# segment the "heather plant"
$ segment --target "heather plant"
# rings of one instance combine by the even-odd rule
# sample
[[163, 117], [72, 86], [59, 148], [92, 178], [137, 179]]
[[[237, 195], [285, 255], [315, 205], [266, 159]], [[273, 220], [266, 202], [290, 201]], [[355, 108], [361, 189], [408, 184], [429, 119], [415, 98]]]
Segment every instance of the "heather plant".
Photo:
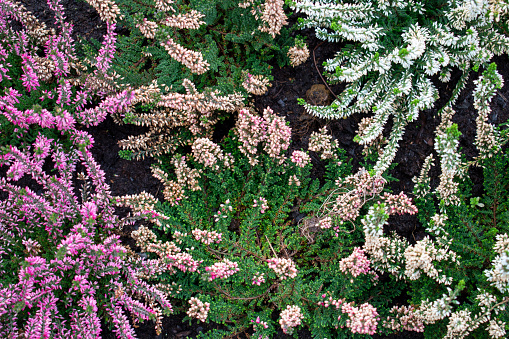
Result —
[[[470, 181], [466, 177], [459, 183], [454, 204], [447, 205], [439, 192], [432, 192], [426, 180], [427, 173], [423, 172], [417, 183], [415, 193], [420, 197], [415, 201], [419, 211], [418, 218], [429, 235], [406, 249], [404, 255], [407, 261], [406, 275], [412, 280], [410, 297], [412, 304], [420, 304], [420, 316], [426, 326], [424, 331], [425, 337], [463, 338], [469, 336], [477, 338], [502, 338], [507, 336], [509, 318], [507, 308], [509, 301], [509, 263], [508, 259], [509, 207], [507, 200], [509, 185], [507, 171], [509, 164], [508, 152], [497, 151], [491, 158], [482, 160], [479, 164], [484, 167], [484, 192], [479, 196], [472, 196]], [[457, 285], [455, 293], [446, 286]], [[436, 297], [441, 294], [449, 296], [447, 300]], [[439, 208], [433, 203], [435, 199], [440, 201]], [[424, 307], [430, 308], [425, 312]]]
[[[1, 129], [0, 144], [4, 146], [11, 145], [21, 146], [23, 143], [32, 144], [39, 132], [53, 139], [66, 140], [66, 131], [72, 130], [79, 125], [96, 125], [105, 119], [106, 115], [124, 110], [132, 98], [132, 92], [128, 90], [121, 91], [115, 84], [115, 75], [109, 72], [110, 63], [115, 50], [115, 25], [109, 22], [103, 44], [95, 57], [84, 64], [79, 61], [76, 55], [73, 40], [71, 36], [72, 26], [64, 20], [64, 13], [58, 1], [48, 1], [49, 6], [56, 12], [55, 18], [58, 32], [54, 29], [48, 29], [19, 3], [3, 0], [0, 3], [0, 62], [1, 66], [0, 81], [0, 117]], [[15, 20], [23, 25], [20, 30], [15, 30], [12, 26]], [[98, 103], [94, 108], [86, 108], [92, 103]]]
[[[351, 170], [342, 150], [325, 143], [333, 141], [322, 131], [320, 140], [321, 150], [326, 152], [326, 173], [322, 181], [310, 178], [311, 163], [306, 152], [298, 150], [289, 153], [291, 130], [281, 118], [268, 108], [260, 115], [246, 109], [241, 110], [234, 130], [222, 143], [216, 144], [206, 139], [197, 139], [192, 146], [192, 153], [185, 156], [162, 157], [158, 168], [154, 168], [154, 174], [164, 185], [165, 202], [154, 206], [167, 217], [152, 229], [141, 225], [132, 235], [141, 251], [167, 268], [158, 278], [161, 288], [174, 291], [172, 303], [176, 312], [185, 312], [189, 318], [226, 324], [230, 332], [221, 331], [201, 334], [205, 337], [221, 337], [242, 331], [253, 331], [257, 338], [274, 337], [277, 328], [290, 335], [303, 325], [309, 326], [314, 336], [319, 338], [388, 332], [381, 322], [382, 316], [391, 316], [389, 306], [393, 298], [403, 292], [404, 284], [394, 276], [380, 277], [363, 247], [363, 231], [356, 227], [366, 209], [376, 201], [386, 205], [389, 213], [415, 213], [415, 208], [408, 198], [401, 199], [394, 195], [381, 196], [379, 190], [362, 206], [357, 206], [361, 213], [351, 217], [352, 224], [330, 220], [332, 227], [322, 227], [299, 219], [319, 219], [319, 207], [337, 193], [338, 182], [355, 186], [354, 180], [359, 176], [364, 177], [365, 189], [370, 186], [371, 177], [366, 170], [357, 175], [346, 176]], [[131, 197], [124, 205], [137, 204]]]
[[[18, 145], [3, 146], [1, 150], [1, 165], [7, 165], [6, 174], [0, 178], [1, 199], [0, 206], [0, 336], [7, 338], [76, 337], [101, 338], [101, 320], [108, 321], [119, 338], [135, 338], [134, 331], [124, 311], [128, 311], [135, 321], [153, 319], [159, 332], [162, 314], [169, 314], [172, 309], [166, 295], [142, 279], [153, 275], [157, 268], [148, 261], [135, 256], [121, 244], [115, 229], [130, 220], [120, 221], [114, 214], [114, 203], [103, 173], [89, 152], [94, 140], [87, 133], [77, 130], [78, 124], [97, 125], [109, 114], [121, 112], [129, 103], [133, 94], [128, 90], [118, 91], [114, 83], [115, 76], [107, 71], [114, 52], [115, 26], [110, 21], [103, 44], [96, 58], [81, 66], [74, 53], [74, 45], [71, 36], [72, 26], [64, 21], [63, 9], [57, 0], [49, 0], [48, 4], [55, 13], [57, 29], [49, 30], [19, 4], [5, 0], [0, 0], [1, 51], [2, 93], [0, 100], [3, 133], [11, 131], [20, 135], [29, 135]], [[142, 210], [135, 217], [146, 216], [152, 220], [158, 217], [154, 211]], [[84, 181], [80, 197], [72, 183], [77, 179]], [[11, 27], [15, 19], [22, 28], [15, 30]], [[8, 134], [3, 142], [10, 143]]]
[[[136, 98], [127, 112], [115, 120], [120, 123], [129, 123], [149, 127], [150, 131], [142, 135], [129, 138], [120, 142], [122, 149], [121, 156], [132, 160], [172, 152], [182, 145], [190, 144], [197, 138], [211, 136], [215, 124], [241, 106], [249, 94], [260, 95], [266, 92], [271, 80], [269, 61], [275, 58], [280, 65], [288, 64], [289, 48], [297, 43], [290, 37], [282, 0], [246, 1], [242, 3], [235, 1], [169, 1], [165, 0], [149, 1], [119, 0], [114, 3], [118, 26], [121, 30], [118, 39], [116, 56], [111, 67], [120, 77], [118, 81], [136, 89]], [[305, 57], [301, 55], [292, 57], [302, 61]], [[105, 10], [108, 6], [97, 6], [99, 11]]]
[[119, 25], [130, 33], [119, 36], [118, 47], [118, 55], [113, 67], [124, 79], [126, 83], [136, 87], [146, 85], [156, 79], [161, 86], [173, 87], [173, 92], [182, 89], [182, 81], [186, 78], [197, 85], [199, 92], [206, 88], [216, 89], [225, 94], [241, 91], [246, 93], [241, 85], [248, 77], [247, 73], [256, 76], [270, 77], [270, 67], [266, 62], [276, 57], [281, 65], [288, 63], [287, 51], [294, 43], [288, 34], [286, 15], [283, 10], [284, 1], [280, 0], [248, 1], [241, 3], [237, 1], [170, 1], [166, 0], [148, 1], [119, 0], [115, 2], [120, 14], [117, 20]]
[[[75, 131], [70, 137], [75, 148], [66, 152], [58, 143], [39, 134], [31, 150], [22, 150], [11, 146], [5, 160], [9, 164], [6, 177], [0, 177], [0, 188], [7, 196], [0, 201], [0, 217], [2, 221], [0, 229], [0, 305], [0, 336], [7, 338], [76, 337], [101, 338], [101, 320], [105, 320], [111, 324], [118, 338], [136, 338], [125, 311], [128, 311], [135, 321], [155, 320], [156, 330], [160, 332], [162, 315], [171, 313], [172, 307], [165, 294], [142, 279], [153, 274], [159, 269], [149, 261], [131, 254], [121, 243], [114, 231], [120, 224], [120, 220], [114, 214], [114, 206], [104, 174], [92, 157], [90, 150], [93, 140], [87, 133]], [[80, 197], [76, 196], [72, 182], [78, 166], [84, 171], [77, 174], [84, 182]], [[41, 188], [36, 191], [27, 186], [15, 185], [16, 181], [28, 175]], [[55, 166], [55, 173], [49, 174], [42, 168], [49, 163]]]
[[506, 6], [504, 1], [390, 1], [364, 0], [353, 3], [344, 1], [298, 1], [292, 1], [291, 7], [306, 14], [306, 18], [301, 20], [300, 27], [315, 27], [317, 38], [328, 41], [345, 42], [344, 46], [335, 56], [323, 63], [330, 83], [348, 82], [345, 88], [329, 106], [313, 106], [302, 102], [310, 113], [323, 118], [344, 118], [356, 113], [372, 112], [373, 116], [366, 120], [356, 139], [361, 145], [370, 145], [379, 139], [388, 121], [392, 117], [392, 128], [385, 147], [378, 157], [374, 170], [380, 174], [388, 168], [393, 160], [407, 124], [417, 119], [419, 112], [432, 107], [438, 98], [438, 92], [431, 79], [436, 75], [441, 82], [449, 82], [453, 68], [459, 69], [462, 73], [445, 108], [451, 108], [468, 79], [472, 69], [476, 71], [481, 67], [487, 69], [489, 60], [494, 56], [508, 52], [509, 40], [502, 32], [499, 22], [505, 20]]

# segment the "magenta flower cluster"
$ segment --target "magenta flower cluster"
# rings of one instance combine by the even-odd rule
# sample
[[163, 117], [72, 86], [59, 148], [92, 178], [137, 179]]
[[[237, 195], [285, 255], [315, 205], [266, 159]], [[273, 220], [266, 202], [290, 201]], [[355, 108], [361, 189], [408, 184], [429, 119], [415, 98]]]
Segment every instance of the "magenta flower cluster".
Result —
[[[161, 315], [172, 313], [172, 307], [164, 294], [140, 278], [154, 273], [150, 262], [130, 254], [113, 232], [122, 222], [114, 213], [114, 201], [103, 172], [95, 161], [90, 151], [94, 140], [89, 134], [76, 129], [76, 124], [97, 125], [109, 114], [121, 112], [129, 105], [133, 93], [129, 91], [118, 92], [107, 84], [109, 64], [115, 49], [114, 27], [110, 25], [95, 65], [98, 70], [74, 79], [68, 78], [77, 66], [72, 37], [72, 26], [64, 21], [65, 17], [59, 0], [48, 0], [49, 7], [54, 11], [59, 33], [45, 29], [22, 5], [6, 0], [0, 1], [0, 78], [10, 79], [12, 65], [5, 62], [11, 53], [21, 58], [21, 88], [5, 88], [0, 99], [0, 112], [20, 133], [34, 126], [56, 129], [69, 141], [65, 148], [56, 140], [40, 134], [32, 145], [12, 146], [1, 155], [2, 164], [8, 166], [6, 177], [0, 177], [0, 189], [3, 193], [0, 203], [0, 266], [0, 338], [59, 338], [68, 337], [101, 338], [100, 313], [106, 314], [118, 338], [135, 338], [134, 329], [130, 324], [125, 311], [135, 320], [155, 320], [156, 330], [160, 331]], [[20, 97], [40, 90], [41, 83], [55, 83], [52, 89], [41, 91], [40, 101], [51, 100], [52, 111], [37, 105], [27, 109], [21, 108]], [[72, 181], [77, 177], [85, 182], [78, 197]], [[92, 97], [100, 99], [96, 108], [84, 109]], [[29, 187], [16, 184], [19, 179], [28, 179]], [[22, 24], [21, 30], [10, 28], [13, 21]], [[46, 167], [54, 168], [54, 172], [48, 173]]]

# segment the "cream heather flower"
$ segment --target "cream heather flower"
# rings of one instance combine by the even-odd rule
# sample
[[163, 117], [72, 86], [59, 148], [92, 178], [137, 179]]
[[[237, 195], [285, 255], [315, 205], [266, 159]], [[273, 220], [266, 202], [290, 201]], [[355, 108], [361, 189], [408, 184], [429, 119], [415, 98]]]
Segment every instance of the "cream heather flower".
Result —
[[206, 302], [204, 303], [197, 298], [193, 297], [191, 297], [189, 301], [188, 301], [191, 306], [187, 312], [187, 315], [192, 318], [195, 318], [203, 322], [205, 322], [208, 316], [208, 313], [210, 309], [210, 303]]
[[295, 46], [289, 49], [288, 54], [289, 59], [290, 57], [290, 62], [293, 67], [295, 67], [303, 63], [308, 59], [309, 55], [309, 50], [307, 46], [308, 45], [303, 44], [303, 46]]

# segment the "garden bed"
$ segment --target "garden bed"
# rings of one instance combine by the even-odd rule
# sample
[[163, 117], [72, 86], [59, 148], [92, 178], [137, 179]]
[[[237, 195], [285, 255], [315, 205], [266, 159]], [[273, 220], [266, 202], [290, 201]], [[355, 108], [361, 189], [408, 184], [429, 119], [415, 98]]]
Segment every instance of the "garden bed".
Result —
[[[296, 99], [305, 98], [309, 103], [320, 104], [329, 102], [343, 89], [342, 85], [331, 86], [324, 83], [322, 62], [333, 56], [340, 46], [334, 43], [324, 42], [316, 38], [311, 29], [298, 32], [306, 38], [311, 57], [301, 66], [279, 68], [274, 62], [272, 73], [274, 79], [270, 88], [264, 95], [254, 97], [253, 105], [260, 112], [268, 106], [278, 115], [289, 121], [293, 132], [290, 152], [294, 150], [306, 149], [311, 133], [326, 125], [329, 129], [341, 148], [345, 149], [355, 172], [364, 162], [363, 147], [353, 141], [361, 115], [355, 115], [343, 120], [323, 120], [308, 114]], [[118, 142], [131, 135], [138, 135], [145, 132], [145, 128], [113, 123], [113, 118], [109, 117], [98, 126], [85, 129], [93, 136], [95, 143], [91, 151], [104, 171], [113, 195], [120, 196], [146, 191], [163, 201], [162, 184], [153, 177], [149, 167], [156, 161], [149, 158], [141, 161], [120, 159]], [[388, 174], [395, 179], [388, 184], [394, 194], [402, 191], [411, 197], [414, 184], [411, 178], [418, 176], [425, 158], [434, 151], [434, 134], [439, 121], [437, 110], [449, 100], [453, 89], [450, 84], [454, 84], [461, 74], [457, 71], [452, 74], [450, 83], [442, 83], [434, 78], [434, 84], [438, 87], [440, 98], [432, 108], [420, 113], [418, 119], [407, 126], [395, 159], [396, 166]], [[461, 93], [454, 108], [457, 112], [453, 119], [462, 134], [460, 141], [461, 153], [470, 161], [478, 154], [472, 142], [475, 136], [477, 111], [473, 107], [474, 80], [480, 76], [480, 72], [472, 74], [466, 87]], [[103, 36], [105, 28], [97, 13], [86, 2], [62, 1], [65, 8], [68, 22], [74, 23], [74, 37], [99, 38]], [[220, 325], [199, 323], [194, 319], [191, 325], [182, 321], [183, 316], [177, 315], [164, 318], [162, 334], [157, 337], [151, 322], [140, 324], [136, 331], [139, 338], [178, 338], [193, 337], [205, 330], [222, 327]], [[386, 231], [394, 230], [412, 244], [424, 238], [426, 234], [415, 215], [392, 216]], [[509, 119], [509, 86], [507, 82], [492, 101], [489, 122], [496, 125], [504, 123]], [[43, 1], [20, 0], [24, 5], [42, 21], [51, 26], [53, 22], [53, 14]], [[473, 196], [480, 196], [483, 192], [483, 170], [471, 166], [469, 174], [473, 184]], [[234, 124], [233, 117], [216, 126], [214, 141], [220, 141]], [[509, 64], [505, 55], [493, 59], [497, 64], [499, 72], [505, 79], [509, 79]], [[312, 157], [313, 169], [312, 176], [322, 178], [326, 169], [319, 158]], [[438, 186], [440, 169], [434, 166], [430, 173], [431, 187]], [[131, 229], [124, 229], [121, 234], [123, 243], [135, 247], [134, 242], [129, 236]], [[386, 338], [423, 338], [421, 334], [403, 332]], [[103, 325], [103, 338], [114, 338], [113, 334]], [[309, 331], [303, 330], [299, 332], [299, 338], [311, 338]], [[289, 338], [279, 330], [278, 337]], [[125, 214], [126, 210], [120, 208], [119, 213]]]

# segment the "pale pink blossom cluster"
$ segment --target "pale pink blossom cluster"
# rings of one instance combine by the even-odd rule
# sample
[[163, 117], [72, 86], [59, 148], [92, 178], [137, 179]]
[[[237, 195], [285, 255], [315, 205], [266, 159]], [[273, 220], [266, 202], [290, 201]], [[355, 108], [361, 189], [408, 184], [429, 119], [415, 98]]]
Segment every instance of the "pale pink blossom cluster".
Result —
[[309, 155], [305, 152], [297, 150], [296, 150], [292, 153], [291, 160], [291, 161], [297, 165], [299, 167], [303, 168], [310, 163], [310, 159]]
[[281, 312], [279, 323], [284, 333], [291, 335], [293, 332], [295, 327], [301, 325], [301, 322], [304, 317], [299, 306], [295, 305], [291, 306], [287, 304], [287, 308]]
[[406, 306], [404, 305], [399, 307], [395, 306], [390, 309], [390, 313], [394, 314], [394, 316], [388, 316], [386, 320], [383, 321], [383, 326], [396, 331], [404, 330], [409, 331], [420, 332], [424, 332], [424, 324], [421, 318], [417, 314], [417, 309], [413, 306]]
[[240, 270], [237, 263], [224, 258], [222, 262], [218, 262], [210, 266], [205, 267], [205, 269], [208, 273], [208, 281], [212, 281], [215, 279], [223, 279], [227, 278], [231, 276]]
[[226, 167], [230, 168], [233, 162], [233, 157], [228, 154], [226, 156], [219, 146], [208, 138], [198, 138], [193, 142], [192, 149], [194, 160], [202, 164], [207, 167], [217, 170], [220, 168], [218, 162], [222, 162]]
[[161, 44], [169, 54], [173, 58], [177, 61], [182, 63], [191, 70], [191, 72], [198, 74], [202, 74], [209, 70], [209, 66], [210, 66], [208, 62], [204, 61], [203, 56], [200, 52], [189, 50], [175, 42], [170, 38], [165, 42], [161, 42]]
[[183, 272], [189, 271], [190, 272], [195, 272], [198, 268], [202, 261], [198, 261], [193, 258], [192, 255], [186, 252], [181, 252], [167, 256], [167, 263], [168, 267], [176, 267]]
[[336, 140], [332, 140], [332, 136], [327, 134], [327, 127], [325, 126], [320, 129], [319, 133], [316, 132], [312, 132], [310, 138], [308, 148], [309, 150], [314, 152], [321, 153], [321, 159], [329, 159], [334, 156], [334, 152], [338, 146]]
[[261, 273], [261, 275], [258, 271], [253, 277], [252, 282], [253, 285], [255, 285], [259, 286], [266, 281], [264, 275], [264, 273]]
[[291, 186], [295, 185], [296, 186], [300, 186], [301, 184], [301, 183], [297, 176], [295, 175], [291, 175], [293, 176], [290, 176], [288, 185]]
[[343, 300], [331, 298], [333, 297], [331, 296], [327, 299], [326, 300], [327, 295], [326, 294], [322, 294], [323, 301], [318, 302], [318, 305], [327, 308], [332, 305], [333, 306], [338, 310], [340, 309], [341, 305], [343, 302]]
[[154, 39], [156, 33], [158, 29], [158, 26], [156, 22], [150, 21], [145, 18], [144, 18], [142, 22], [136, 24], [136, 27], [141, 31], [142, 35], [149, 39]]
[[257, 157], [258, 149], [258, 145], [265, 141], [267, 124], [263, 118], [251, 113], [246, 109], [240, 109], [235, 130], [240, 142], [239, 148], [241, 152], [249, 158], [249, 163], [253, 166], [258, 163]]
[[284, 159], [282, 153], [286, 151], [290, 145], [291, 133], [291, 129], [286, 123], [285, 119], [274, 114], [272, 110], [268, 107], [263, 111], [263, 116], [267, 124], [267, 133], [264, 150], [268, 153], [269, 156], [275, 159], [279, 159], [281, 164]]
[[365, 256], [364, 250], [358, 247], [355, 247], [353, 253], [349, 256], [340, 260], [339, 264], [340, 270], [344, 273], [349, 272], [354, 278], [362, 274], [366, 274], [370, 273], [371, 268], [370, 267], [370, 263], [369, 259]]
[[348, 314], [349, 319], [346, 320], [346, 327], [350, 328], [352, 333], [367, 334], [371, 335], [375, 334], [378, 323], [380, 319], [377, 311], [375, 307], [368, 303], [364, 303], [358, 307], [354, 307], [352, 303], [345, 303], [342, 307], [342, 312]]
[[175, 167], [175, 173], [177, 177], [177, 181], [179, 185], [183, 187], [186, 186], [193, 191], [201, 190], [201, 186], [199, 184], [198, 179], [200, 176], [196, 169], [192, 169], [187, 165], [185, 156], [176, 156], [172, 159], [172, 163]]
[[258, 161], [256, 156], [258, 152], [258, 146], [264, 143], [264, 149], [271, 158], [279, 159], [281, 163], [284, 159], [282, 153], [288, 149], [290, 143], [291, 133], [291, 128], [286, 125], [284, 118], [276, 116], [268, 106], [263, 113], [263, 118], [251, 113], [246, 109], [240, 110], [235, 130], [241, 144], [239, 148], [242, 153], [248, 157], [251, 165], [256, 165]]
[[290, 62], [293, 67], [295, 67], [305, 62], [309, 57], [309, 50], [307, 46], [308, 45], [303, 44], [302, 46], [297, 46], [297, 45], [289, 49], [288, 54], [289, 59], [290, 57]]
[[323, 229], [328, 229], [332, 227], [332, 218], [329, 216], [322, 218], [319, 221], [319, 227]]
[[265, 198], [261, 197], [257, 198], [259, 199], [254, 199], [253, 208], [260, 207], [260, 213], [263, 214], [265, 213], [269, 206], [268, 207], [268, 202]]
[[263, 12], [260, 19], [265, 23], [259, 26], [259, 31], [268, 33], [274, 38], [279, 33], [282, 27], [288, 23], [286, 15], [283, 10], [284, 0], [266, 0], [262, 7]]
[[206, 22], [199, 20], [205, 16], [205, 15], [195, 10], [191, 10], [190, 12], [186, 13], [180, 13], [177, 15], [173, 15], [168, 17], [161, 22], [164, 25], [171, 27], [175, 27], [181, 29], [197, 29]]
[[249, 73], [247, 73], [243, 82], [242, 85], [246, 91], [252, 94], [257, 95], [262, 95], [266, 93], [268, 89], [271, 85], [269, 81], [269, 79], [262, 75], [253, 75]]
[[215, 231], [209, 231], [197, 229], [195, 229], [191, 232], [196, 240], [201, 242], [206, 245], [208, 245], [214, 243], [220, 243], [222, 239], [222, 234]]
[[231, 204], [229, 199], [227, 199], [224, 204], [220, 204], [220, 206], [217, 212], [215, 213], [214, 218], [215, 222], [220, 222], [218, 221], [222, 218], [224, 219], [228, 217], [228, 212], [234, 211], [233, 210], [233, 208]]
[[401, 215], [402, 214], [410, 214], [412, 215], [418, 212], [417, 208], [413, 204], [410, 198], [408, 198], [404, 192], [399, 192], [401, 194], [395, 195], [385, 192], [382, 199], [386, 205], [386, 210], [390, 215], [397, 214]]
[[276, 274], [280, 279], [284, 280], [288, 278], [295, 278], [297, 275], [297, 271], [295, 263], [291, 259], [279, 258], [272, 258], [267, 260], [268, 265]]
[[192, 296], [188, 302], [191, 306], [187, 312], [186, 312], [189, 317], [198, 319], [199, 320], [203, 322], [205, 322], [208, 316], [208, 312], [210, 311], [210, 303], [206, 302], [204, 303], [197, 298], [193, 297]]

